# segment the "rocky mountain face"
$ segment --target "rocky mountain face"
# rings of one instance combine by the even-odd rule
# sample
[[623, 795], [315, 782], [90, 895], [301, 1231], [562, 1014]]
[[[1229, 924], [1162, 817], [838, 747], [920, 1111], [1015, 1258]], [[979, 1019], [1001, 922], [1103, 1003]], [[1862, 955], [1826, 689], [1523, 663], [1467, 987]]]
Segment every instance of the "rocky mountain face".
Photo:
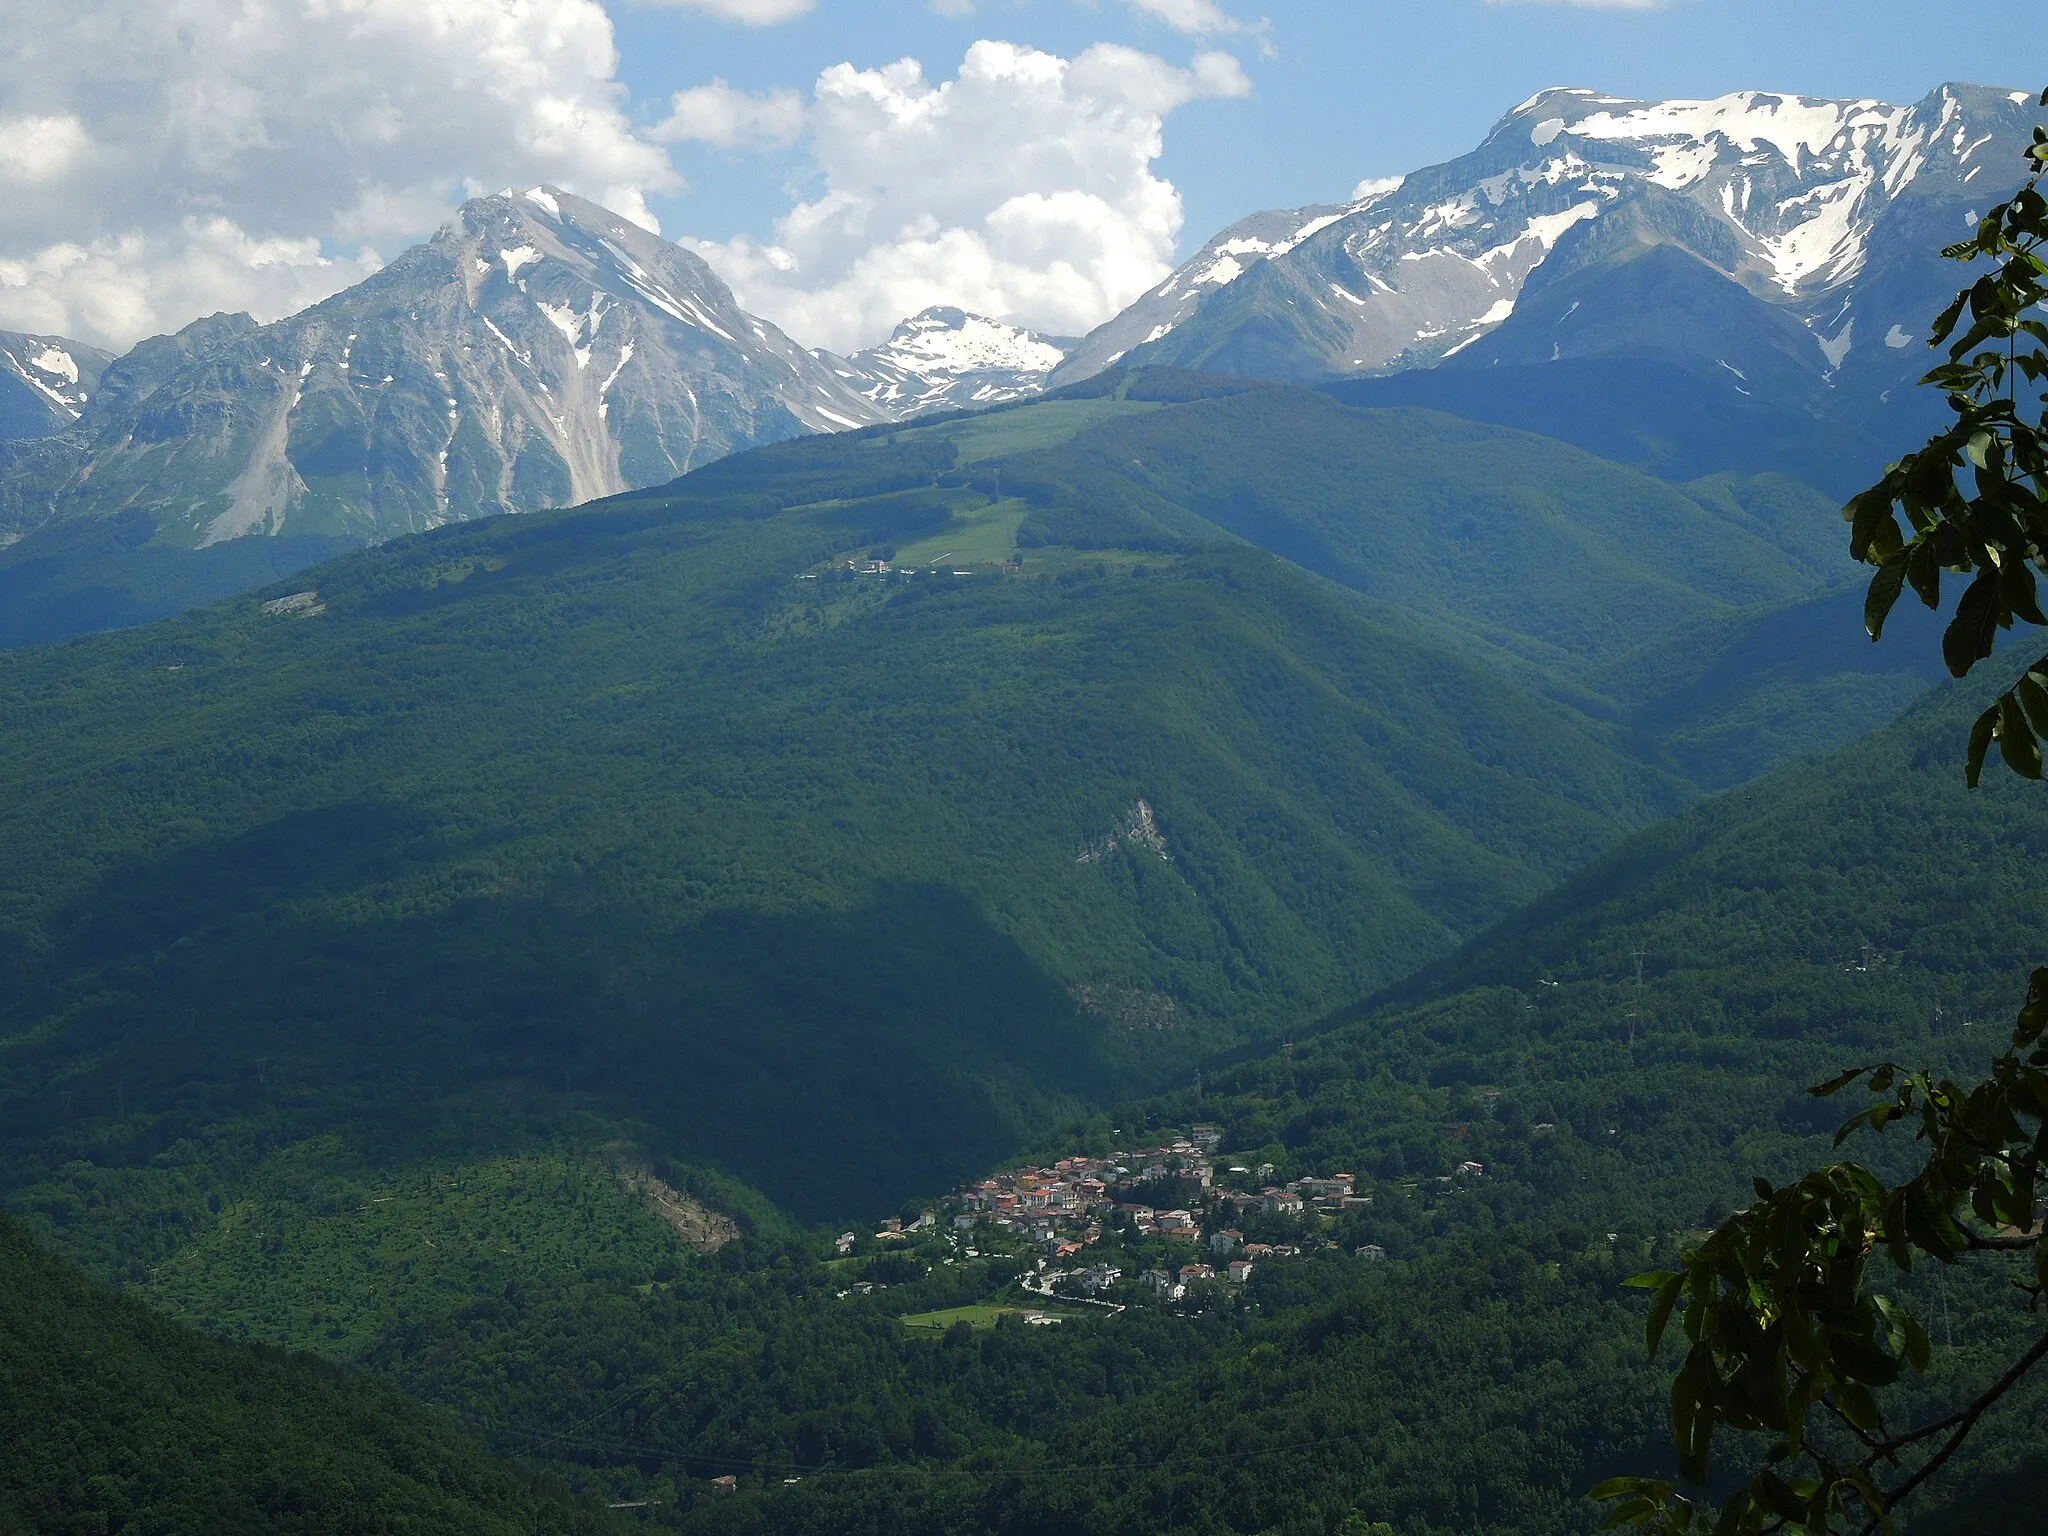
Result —
[[954, 308], [932, 307], [901, 323], [886, 342], [846, 358], [819, 354], [842, 382], [866, 398], [875, 409], [897, 420], [942, 410], [979, 408], [1039, 394], [1075, 344], [1074, 338], [1050, 336]]
[[1949, 84], [1912, 106], [1742, 93], [1712, 101], [1630, 102], [1583, 90], [1546, 90], [1508, 114], [1475, 152], [1364, 196], [1344, 210], [1264, 214], [1266, 231], [1296, 231], [1262, 253], [1228, 231], [1158, 290], [1081, 342], [1056, 383], [1124, 358], [1270, 378], [1326, 380], [1446, 366], [1489, 367], [1630, 354], [1662, 356], [1726, 374], [1730, 392], [1879, 401], [1925, 372], [1927, 321], [1958, 285], [1956, 269], [1937, 255], [2022, 178], [2021, 151], [2042, 116], [2029, 93]]
[[572, 504], [665, 481], [743, 446], [876, 422], [884, 414], [806, 349], [741, 309], [702, 260], [591, 203], [548, 187], [471, 200], [446, 228], [366, 281], [293, 317], [260, 327], [246, 316], [218, 316], [145, 343], [106, 369], [69, 430], [9, 453], [0, 513], [17, 536], [39, 522], [118, 514], [146, 518], [157, 540], [200, 549], [250, 534], [325, 535], [372, 541], [482, 514]]
[[1195, 314], [1203, 299], [1237, 281], [1253, 263], [1290, 252], [1305, 240], [1353, 212], [1385, 187], [1361, 187], [1361, 199], [1351, 204], [1258, 212], [1224, 229], [1162, 283], [1076, 343], [1050, 382], [1053, 388], [1088, 378], [1120, 361], [1137, 348], [1159, 341]]
[[32, 438], [63, 431], [77, 421], [114, 355], [68, 338], [0, 331], [0, 439]]
[[[1928, 365], [1924, 328], [1959, 280], [1938, 254], [2020, 178], [2020, 150], [2042, 117], [2028, 92], [1947, 85], [1912, 106], [1743, 93], [1708, 102], [1632, 102], [1581, 90], [1544, 91], [1507, 115], [1473, 153], [1393, 182], [1360, 186], [1348, 203], [1259, 213], [1224, 230], [1167, 280], [1078, 343], [953, 309], [929, 309], [853, 358], [811, 352], [743, 310], [702, 260], [588, 202], [546, 187], [473, 200], [440, 233], [355, 288], [274, 325], [216, 315], [115, 359], [57, 337], [0, 335], [0, 589], [72, 594], [20, 633], [48, 636], [151, 615], [246, 581], [248, 560], [224, 555], [244, 535], [286, 536], [265, 566], [493, 512], [569, 504], [658, 483], [760, 442], [1020, 399], [1125, 364], [1159, 364], [1324, 385], [1357, 404], [1420, 404], [1540, 432], [1670, 477], [1780, 469], [1831, 491], [1851, 491], [1938, 402], [1912, 384]], [[194, 550], [220, 557], [204, 581], [166, 583], [162, 559]]]

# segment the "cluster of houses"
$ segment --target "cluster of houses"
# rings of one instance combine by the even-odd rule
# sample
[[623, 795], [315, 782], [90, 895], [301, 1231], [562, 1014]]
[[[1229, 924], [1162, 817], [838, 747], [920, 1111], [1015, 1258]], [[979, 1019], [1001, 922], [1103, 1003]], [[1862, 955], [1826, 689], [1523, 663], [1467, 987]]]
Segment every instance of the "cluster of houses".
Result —
[[[959, 1191], [946, 1204], [953, 1230], [966, 1235], [985, 1225], [1025, 1239], [1042, 1250], [1045, 1265], [1058, 1266], [1082, 1254], [1112, 1221], [1139, 1235], [1208, 1247], [1211, 1262], [1191, 1262], [1174, 1269], [1148, 1269], [1136, 1278], [1163, 1296], [1176, 1300], [1201, 1281], [1242, 1284], [1260, 1261], [1290, 1257], [1300, 1251], [1294, 1245], [1247, 1242], [1236, 1223], [1248, 1216], [1335, 1217], [1371, 1209], [1373, 1201], [1350, 1172], [1246, 1187], [1273, 1176], [1273, 1166], [1217, 1165], [1220, 1127], [1197, 1124], [1187, 1134], [1144, 1149], [1063, 1158], [1050, 1165], [1012, 1168]], [[1124, 1278], [1115, 1266], [1040, 1269], [1039, 1287], [1102, 1295]], [[1177, 1192], [1187, 1205], [1155, 1206], [1133, 1197], [1158, 1190]], [[1457, 1171], [1464, 1177], [1484, 1177], [1484, 1165], [1468, 1161]], [[1370, 1244], [1358, 1251], [1366, 1258], [1385, 1257], [1382, 1251]]]

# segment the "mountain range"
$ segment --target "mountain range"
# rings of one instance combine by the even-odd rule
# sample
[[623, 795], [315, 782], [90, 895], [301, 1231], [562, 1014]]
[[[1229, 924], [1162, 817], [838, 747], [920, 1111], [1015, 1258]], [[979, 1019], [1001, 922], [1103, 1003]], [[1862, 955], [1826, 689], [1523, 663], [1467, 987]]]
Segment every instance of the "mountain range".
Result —
[[[809, 351], [749, 314], [700, 258], [588, 202], [547, 186], [472, 200], [441, 233], [354, 288], [274, 325], [217, 315], [116, 359], [61, 338], [0, 336], [0, 644], [154, 617], [344, 547], [490, 513], [567, 505], [654, 484], [754, 443], [1015, 400], [1074, 385], [1124, 360], [1323, 386], [1361, 404], [1416, 404], [1542, 432], [1671, 479], [1782, 472], [1842, 496], [1882, 468], [1888, 444], [1926, 422], [1924, 330], [1955, 281], [1935, 252], [2016, 181], [2037, 110], [2026, 93], [1948, 84], [1911, 106], [1748, 93], [1702, 102], [1629, 102], [1578, 89], [1543, 91], [1506, 115], [1471, 155], [1356, 191], [1350, 203], [1258, 213], [1227, 228], [1159, 286], [1078, 342], [945, 307], [922, 311], [879, 345], [845, 358]], [[249, 534], [287, 540], [260, 558], [228, 547]]]
[[[1716, 323], [1665, 342], [1709, 361], [1768, 390], [1831, 382], [1865, 401], [1917, 378], [1928, 321], [1952, 288], [1936, 252], [1974, 229], [1975, 214], [2017, 184], [2038, 110], [2027, 93], [1947, 84], [1911, 107], [1747, 92], [1711, 101], [1630, 102], [1579, 89], [1542, 91], [1502, 119], [1473, 153], [1375, 189], [1335, 217], [1323, 215], [1177, 319], [1163, 315], [1136, 358], [1263, 377], [1327, 378], [1428, 366], [1471, 353], [1468, 366], [1579, 357], [1642, 344], [1667, 328], [1649, 313], [1625, 341], [1626, 309], [1603, 304], [1597, 287], [1554, 311], [1525, 312], [1520, 299], [1540, 270], [1544, 290], [1598, 268], [1625, 269], [1652, 248], [1689, 258], [1682, 268], [1701, 292], [1725, 283], [1756, 301], [1740, 329]], [[1169, 298], [1171, 286], [1215, 281], [1208, 251], [1142, 304]]]

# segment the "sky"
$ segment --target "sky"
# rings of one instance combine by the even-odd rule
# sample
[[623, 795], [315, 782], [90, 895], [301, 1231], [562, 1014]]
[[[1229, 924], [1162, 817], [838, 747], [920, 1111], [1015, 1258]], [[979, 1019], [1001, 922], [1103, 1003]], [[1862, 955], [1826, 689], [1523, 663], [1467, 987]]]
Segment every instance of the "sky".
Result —
[[1706, 97], [1744, 89], [1909, 102], [1950, 78], [2031, 89], [2048, 82], [2048, 48], [2026, 0], [1935, 0], [964, 0], [91, 0], [0, 0], [0, 327], [76, 337], [115, 350], [225, 308], [273, 320], [357, 281], [435, 228], [466, 195], [546, 182], [586, 194], [699, 252], [752, 308], [807, 344], [845, 351], [875, 342], [916, 309], [944, 302], [1058, 333], [1084, 332], [1142, 293], [1217, 229], [1257, 209], [1342, 201], [1360, 181], [1402, 174], [1468, 151], [1515, 104], [1547, 85], [1585, 85], [1623, 97]]

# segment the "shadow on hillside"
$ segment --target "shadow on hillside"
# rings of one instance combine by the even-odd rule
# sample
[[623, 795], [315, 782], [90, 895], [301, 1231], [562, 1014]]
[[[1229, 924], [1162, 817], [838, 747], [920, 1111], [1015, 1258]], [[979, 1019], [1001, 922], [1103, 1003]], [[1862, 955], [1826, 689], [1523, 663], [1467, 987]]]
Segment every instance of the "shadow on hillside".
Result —
[[[941, 885], [892, 885], [852, 910], [716, 911], [680, 926], [606, 897], [599, 879], [543, 894], [492, 888], [420, 896], [407, 877], [452, 865], [449, 835], [408, 811], [371, 803], [300, 813], [109, 873], [75, 908], [53, 949], [10, 984], [0, 1031], [62, 1020], [25, 1051], [6, 1142], [43, 1142], [50, 1156], [137, 1163], [224, 1120], [254, 1116], [266, 1145], [338, 1129], [372, 1156], [457, 1155], [597, 1121], [639, 1121], [669, 1156], [718, 1164], [807, 1219], [887, 1208], [981, 1170], [1025, 1137], [1116, 1085], [1115, 1043], [1079, 1017], [1066, 991], [957, 893]], [[107, 1122], [116, 1112], [153, 1118], [115, 1146]]]
[[38, 530], [0, 554], [0, 649], [53, 643], [91, 632], [135, 626], [179, 614], [200, 605], [266, 585], [358, 546], [353, 540], [315, 535], [233, 540], [199, 551], [150, 543], [155, 525], [139, 512], [116, 517], [83, 519]]

